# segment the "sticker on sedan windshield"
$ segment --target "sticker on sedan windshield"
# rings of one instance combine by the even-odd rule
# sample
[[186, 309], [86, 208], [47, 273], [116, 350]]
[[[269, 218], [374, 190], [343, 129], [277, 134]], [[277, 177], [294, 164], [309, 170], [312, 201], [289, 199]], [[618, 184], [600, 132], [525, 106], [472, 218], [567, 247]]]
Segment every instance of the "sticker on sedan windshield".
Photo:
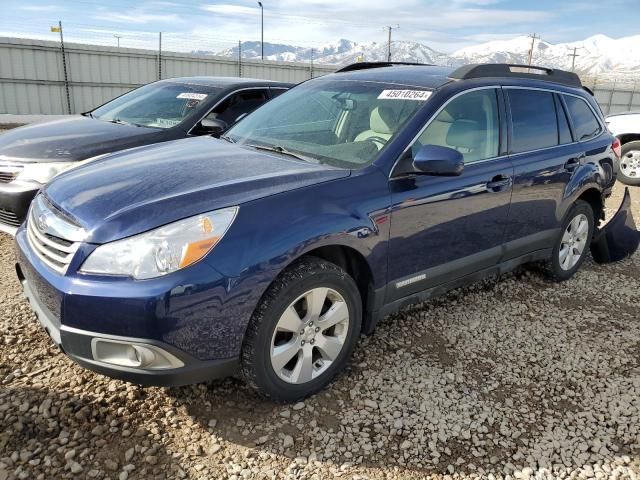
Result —
[[390, 99], [405, 100], [426, 101], [430, 97], [432, 93], [431, 91], [417, 90], [383, 90], [377, 99]]
[[184, 92], [179, 94], [176, 98], [182, 99], [186, 99], [202, 101], [203, 100], [208, 96], [207, 94], [188, 92]]
[[175, 126], [179, 124], [181, 122], [178, 120], [167, 119], [161, 118], [157, 118], [157, 119], [154, 126], [160, 127], [163, 128], [170, 128]]

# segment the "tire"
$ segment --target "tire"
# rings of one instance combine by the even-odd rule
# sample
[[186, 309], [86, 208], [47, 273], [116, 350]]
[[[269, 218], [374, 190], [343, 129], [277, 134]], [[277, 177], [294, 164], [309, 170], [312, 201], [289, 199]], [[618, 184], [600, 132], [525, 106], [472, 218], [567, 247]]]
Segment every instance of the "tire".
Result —
[[622, 146], [622, 150], [620, 162], [620, 167], [618, 173], [618, 180], [627, 185], [634, 186], [640, 186], [640, 141], [633, 141], [627, 143]]
[[[315, 257], [307, 257], [295, 263], [284, 271], [267, 290], [255, 311], [248, 325], [241, 353], [241, 371], [245, 381], [262, 395], [277, 402], [291, 402], [303, 399], [319, 391], [332, 382], [336, 375], [343, 370], [352, 353], [361, 330], [362, 314], [362, 302], [356, 282], [342, 269], [331, 263]], [[326, 329], [333, 322], [339, 322]]]
[[[561, 282], [573, 277], [579, 269], [589, 253], [594, 231], [594, 211], [586, 201], [578, 200], [571, 208], [565, 217], [560, 233], [553, 250], [551, 259], [544, 264], [544, 268], [548, 276], [554, 281]], [[586, 221], [587, 231], [582, 233], [581, 221]], [[576, 225], [581, 230], [576, 235]], [[580, 251], [579, 257], [574, 253]]]

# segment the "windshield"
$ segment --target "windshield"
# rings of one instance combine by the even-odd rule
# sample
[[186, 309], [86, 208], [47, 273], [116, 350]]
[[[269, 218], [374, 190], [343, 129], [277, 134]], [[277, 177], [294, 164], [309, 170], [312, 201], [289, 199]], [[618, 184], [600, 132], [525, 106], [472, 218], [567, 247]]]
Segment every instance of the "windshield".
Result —
[[342, 168], [362, 168], [372, 163], [386, 144], [390, 142], [403, 126], [425, 102], [431, 91], [410, 87], [369, 82], [317, 80], [303, 84], [287, 92], [263, 106], [241, 121], [226, 134], [227, 138], [237, 143], [252, 146], [271, 147], [278, 151], [295, 154], [309, 161], [323, 163]]
[[213, 87], [190, 84], [159, 82], [141, 87], [121, 96], [91, 112], [91, 116], [100, 120], [140, 126], [166, 129], [177, 125], [188, 117], [201, 111], [205, 105], [210, 103], [206, 101], [219, 93], [222, 89]]

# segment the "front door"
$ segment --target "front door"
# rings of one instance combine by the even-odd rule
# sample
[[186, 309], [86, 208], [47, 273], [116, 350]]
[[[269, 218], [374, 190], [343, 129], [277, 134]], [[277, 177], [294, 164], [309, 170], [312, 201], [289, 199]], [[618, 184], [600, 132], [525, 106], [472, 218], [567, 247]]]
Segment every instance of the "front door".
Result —
[[389, 255], [387, 301], [392, 301], [425, 289], [441, 285], [497, 264], [500, 259], [511, 198], [513, 168], [509, 159], [501, 154], [501, 125], [504, 125], [499, 91], [494, 88], [483, 88], [467, 92], [450, 100], [429, 124], [399, 164], [397, 171], [406, 171], [406, 164], [421, 146], [429, 144], [455, 148], [463, 154], [465, 165], [463, 173], [457, 177], [438, 177], [414, 174], [391, 177], [390, 184], [392, 199], [391, 232]]

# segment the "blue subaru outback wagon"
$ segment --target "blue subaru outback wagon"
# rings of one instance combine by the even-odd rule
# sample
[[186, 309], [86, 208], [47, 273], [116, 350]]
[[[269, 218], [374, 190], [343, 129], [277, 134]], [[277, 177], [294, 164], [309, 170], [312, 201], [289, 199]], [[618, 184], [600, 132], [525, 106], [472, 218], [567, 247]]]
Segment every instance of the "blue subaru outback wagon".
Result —
[[361, 333], [371, 333], [380, 317], [463, 284], [510, 270], [526, 262], [542, 262], [553, 279], [566, 280], [581, 267], [603, 214], [603, 203], [615, 180], [619, 144], [607, 130], [599, 107], [575, 74], [556, 70], [500, 65], [472, 65], [455, 70], [431, 66], [361, 63], [297, 86], [249, 115], [220, 139], [204, 137], [176, 141], [113, 155], [59, 176], [34, 199], [27, 221], [17, 233], [17, 272], [30, 303], [55, 343], [78, 364], [103, 374], [144, 385], [179, 385], [239, 373], [262, 394], [281, 402], [307, 397], [327, 385], [345, 366]]

